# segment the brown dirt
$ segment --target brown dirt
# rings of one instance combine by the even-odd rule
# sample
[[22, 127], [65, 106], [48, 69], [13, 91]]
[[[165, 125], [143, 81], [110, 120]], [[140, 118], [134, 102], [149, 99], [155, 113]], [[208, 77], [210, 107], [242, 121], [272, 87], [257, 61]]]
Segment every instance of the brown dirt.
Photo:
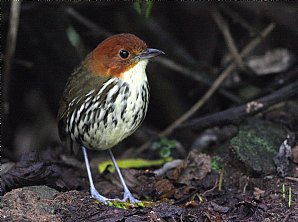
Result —
[[[7, 193], [2, 197], [0, 211], [1, 221], [119, 221], [232, 221], [284, 221], [293, 222], [298, 220], [298, 200], [297, 196], [298, 186], [297, 182], [273, 176], [261, 177], [251, 177], [244, 174], [232, 165], [225, 165], [224, 170], [224, 178], [221, 192], [218, 189], [217, 182], [220, 174], [214, 170], [201, 180], [193, 181], [192, 186], [179, 184], [167, 177], [155, 177], [150, 171], [138, 170], [123, 170], [126, 177], [134, 176], [136, 179], [134, 184], [130, 184], [135, 195], [142, 199], [153, 197], [152, 202], [145, 203], [146, 207], [129, 207], [125, 209], [101, 205], [89, 196], [89, 192], [75, 191], [57, 192], [53, 189], [44, 186], [15, 189]], [[98, 180], [96, 185], [101, 193], [116, 197], [121, 191], [117, 183], [112, 183], [117, 180], [113, 175], [107, 174]], [[288, 189], [292, 188], [292, 199], [290, 208], [288, 204]], [[285, 198], [283, 198], [282, 187], [285, 187]], [[36, 190], [40, 188], [41, 192]]]

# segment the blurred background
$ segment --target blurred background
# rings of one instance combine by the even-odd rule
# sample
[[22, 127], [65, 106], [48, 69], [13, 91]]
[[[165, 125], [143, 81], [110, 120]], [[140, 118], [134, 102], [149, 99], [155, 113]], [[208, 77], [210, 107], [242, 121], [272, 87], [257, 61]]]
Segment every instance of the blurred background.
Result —
[[[86, 55], [108, 36], [118, 33], [133, 33], [145, 41], [151, 47], [163, 50], [167, 54], [163, 57], [157, 58], [148, 65], [147, 72], [151, 89], [151, 98], [147, 116], [141, 128], [132, 136], [123, 142], [120, 147], [138, 147], [163, 130], [191, 107], [206, 92], [217, 77], [230, 63], [230, 51], [222, 32], [223, 24], [227, 25], [235, 45], [239, 52], [253, 39], [259, 36], [262, 30], [271, 23], [276, 24], [271, 34], [247, 56], [243, 59], [244, 67], [237, 68], [216, 92], [192, 118], [200, 117], [236, 106], [265, 95], [297, 79], [297, 72], [290, 72], [297, 70], [298, 34], [298, 7], [296, 2], [277, 2], [273, 3], [261, 2], [206, 3], [198, 2], [134, 2], [46, 2], [29, 2], [23, 1], [20, 6], [14, 57], [7, 53], [14, 47], [8, 36], [11, 2], [1, 2], [2, 14], [1, 58], [4, 68], [2, 74], [3, 105], [2, 114], [2, 157], [11, 160], [17, 160], [21, 154], [29, 151], [62, 148], [57, 132], [56, 117], [60, 98], [69, 75]], [[187, 152], [201, 132], [185, 129], [171, 133], [171, 138], [175, 138]], [[272, 70], [268, 60], [278, 64]], [[11, 65], [7, 70], [7, 59]]]

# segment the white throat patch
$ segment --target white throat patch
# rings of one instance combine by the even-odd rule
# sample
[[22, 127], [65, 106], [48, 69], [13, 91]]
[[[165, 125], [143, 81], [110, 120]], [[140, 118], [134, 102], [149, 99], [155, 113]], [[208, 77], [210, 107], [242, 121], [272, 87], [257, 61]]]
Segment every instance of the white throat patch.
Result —
[[147, 81], [147, 78], [145, 70], [148, 63], [148, 60], [144, 60], [140, 61], [132, 68], [125, 72], [121, 75], [121, 80], [126, 82], [131, 85], [132, 83], [136, 85], [142, 84]]

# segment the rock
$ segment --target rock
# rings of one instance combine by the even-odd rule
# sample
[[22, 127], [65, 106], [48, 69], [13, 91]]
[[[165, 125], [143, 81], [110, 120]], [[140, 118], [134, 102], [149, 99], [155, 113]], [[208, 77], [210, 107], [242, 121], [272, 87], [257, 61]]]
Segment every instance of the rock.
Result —
[[231, 139], [230, 144], [230, 149], [232, 157], [236, 160], [236, 162], [241, 164], [241, 167], [245, 169], [250, 172], [260, 174], [266, 175], [275, 172], [275, 167], [273, 159], [277, 153], [279, 148], [281, 144], [286, 138], [287, 132], [282, 126], [278, 125], [255, 118], [252, 118], [240, 124], [239, 131], [238, 135]]
[[57, 195], [58, 194], [60, 193], [56, 190], [47, 186], [29, 186], [27, 187], [23, 187], [22, 189], [26, 191], [29, 190], [27, 191], [32, 191], [38, 195], [40, 197], [38, 198], [45, 199], [50, 199]]
[[60, 207], [51, 204], [51, 200], [55, 195], [59, 194], [59, 192], [49, 187], [45, 186], [33, 186], [31, 187], [26, 187], [12, 190], [12, 191], [7, 193], [2, 197], [0, 207], [0, 220], [3, 221], [51, 221], [55, 222], [62, 221], [60, 217], [54, 213]]
[[47, 186], [35, 186], [33, 187], [26, 187], [15, 189], [7, 193], [1, 198], [0, 207], [0, 222], [23, 221], [37, 222], [44, 221], [58, 222], [63, 221], [104, 221], [108, 222], [127, 221], [133, 222], [142, 221], [164, 221], [165, 218], [175, 218], [175, 221], [183, 215], [187, 215], [186, 210], [178, 205], [174, 205], [162, 202], [144, 202], [145, 206], [144, 208], [131, 206], [128, 203], [125, 210], [121, 204], [117, 206], [121, 208], [100, 204], [95, 199], [91, 198], [89, 192], [83, 192], [74, 190], [63, 192], [59, 192]]

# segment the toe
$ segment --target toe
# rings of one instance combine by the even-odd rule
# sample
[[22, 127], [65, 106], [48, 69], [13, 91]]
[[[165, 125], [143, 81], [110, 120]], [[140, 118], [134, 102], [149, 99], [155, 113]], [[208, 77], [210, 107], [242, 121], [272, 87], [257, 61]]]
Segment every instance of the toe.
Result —
[[126, 193], [128, 194], [125, 194], [123, 200], [122, 198], [122, 202], [126, 202], [128, 199], [130, 203], [137, 203], [141, 201], [133, 197], [134, 196], [130, 193]]

